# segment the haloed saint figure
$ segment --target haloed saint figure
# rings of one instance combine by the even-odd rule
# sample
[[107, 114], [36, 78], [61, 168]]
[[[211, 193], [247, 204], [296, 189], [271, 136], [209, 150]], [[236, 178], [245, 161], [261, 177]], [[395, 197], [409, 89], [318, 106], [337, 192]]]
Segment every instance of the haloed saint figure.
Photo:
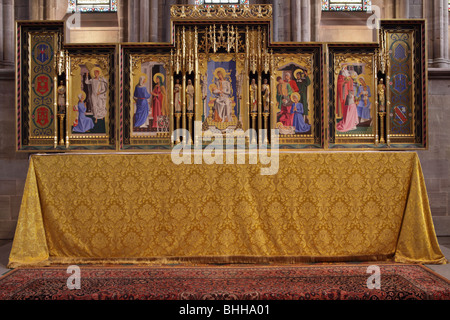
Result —
[[148, 119], [150, 110], [148, 101], [152, 96], [148, 91], [145, 85], [147, 79], [147, 75], [140, 75], [139, 82], [135, 88], [134, 95], [134, 99], [136, 106], [136, 111], [134, 115], [134, 127], [137, 128], [142, 127], [148, 125]]
[[157, 130], [158, 126], [158, 119], [169, 114], [167, 100], [167, 95], [166, 88], [164, 82], [164, 75], [160, 73], [154, 74], [154, 82], [155, 84], [153, 88], [152, 95], [152, 107], [153, 121], [152, 128]]
[[85, 82], [90, 88], [90, 101], [91, 103], [93, 116], [96, 124], [99, 119], [104, 119], [107, 114], [106, 102], [107, 96], [108, 84], [105, 78], [101, 74], [101, 69], [96, 66], [93, 70], [94, 77], [89, 80], [87, 72], [85, 74]]
[[215, 74], [216, 78], [215, 85], [212, 91], [216, 98], [214, 101], [214, 120], [218, 122], [228, 122], [232, 120], [232, 113], [233, 115], [231, 98], [232, 92], [232, 87], [230, 82], [225, 77], [225, 70], [222, 68], [217, 68]]
[[[70, 83], [72, 83], [71, 88], [72, 93], [69, 99], [71, 107], [69, 118], [72, 123], [72, 133], [81, 134], [107, 134], [108, 127], [109, 91], [108, 74], [103, 67], [90, 59], [84, 61], [78, 65], [80, 72], [74, 73], [71, 77]], [[60, 98], [62, 103], [63, 97]]]
[[94, 121], [90, 118], [86, 116], [86, 107], [85, 102], [86, 96], [85, 92], [81, 92], [78, 96], [78, 102], [77, 106], [74, 107], [74, 111], [78, 112], [78, 116], [75, 122], [75, 124], [73, 128], [73, 132], [76, 133], [87, 133], [94, 128]]

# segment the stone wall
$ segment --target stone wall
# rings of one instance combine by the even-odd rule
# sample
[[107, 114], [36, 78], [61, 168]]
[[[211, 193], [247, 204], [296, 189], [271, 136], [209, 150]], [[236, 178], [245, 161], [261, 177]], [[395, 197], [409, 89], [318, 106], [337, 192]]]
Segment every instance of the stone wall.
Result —
[[426, 183], [433, 218], [437, 234], [441, 236], [450, 236], [450, 131], [450, 127], [447, 122], [448, 116], [450, 113], [450, 77], [448, 77], [450, 70], [438, 72], [432, 70], [429, 75], [428, 102], [428, 107], [429, 149], [425, 151], [418, 151]]
[[12, 239], [17, 221], [28, 165], [28, 154], [15, 153], [15, 135], [14, 72], [8, 71], [0, 70], [0, 239]]

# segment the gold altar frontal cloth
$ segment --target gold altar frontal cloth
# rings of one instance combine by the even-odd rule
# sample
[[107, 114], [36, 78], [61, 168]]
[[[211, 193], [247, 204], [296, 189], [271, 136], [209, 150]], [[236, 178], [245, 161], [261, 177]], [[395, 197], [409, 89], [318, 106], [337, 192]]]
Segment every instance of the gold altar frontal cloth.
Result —
[[389, 260], [398, 262], [442, 264], [446, 262], [437, 242], [419, 158], [415, 152], [365, 152], [355, 153], [340, 152], [336, 153], [279, 153], [279, 172], [273, 175], [261, 175], [262, 164], [178, 164], [172, 162], [170, 154], [99, 154], [35, 155], [31, 157], [19, 218], [8, 267], [13, 267], [59, 263], [158, 263], [172, 261], [211, 263], [355, 261]]

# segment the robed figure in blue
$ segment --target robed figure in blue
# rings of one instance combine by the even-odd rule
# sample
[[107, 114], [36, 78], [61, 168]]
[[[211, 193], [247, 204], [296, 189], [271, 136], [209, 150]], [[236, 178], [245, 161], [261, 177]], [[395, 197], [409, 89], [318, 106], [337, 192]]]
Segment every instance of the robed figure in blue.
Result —
[[295, 129], [296, 134], [297, 133], [304, 133], [310, 131], [311, 127], [309, 124], [305, 123], [303, 115], [304, 111], [302, 103], [299, 102], [301, 96], [297, 93], [295, 93], [291, 95], [291, 99], [293, 102], [291, 109], [291, 114], [293, 114], [293, 122], [292, 124]]
[[366, 84], [365, 79], [361, 77], [357, 80], [359, 80], [360, 84], [358, 88], [357, 95], [357, 97], [359, 100], [357, 107], [357, 111], [359, 119], [360, 123], [362, 121], [360, 120], [366, 121], [370, 119], [371, 119], [371, 103], [369, 99], [371, 96], [371, 92], [370, 87]]
[[135, 88], [134, 95], [134, 99], [136, 103], [136, 110], [134, 116], [134, 126], [135, 128], [143, 126], [146, 122], [149, 114], [149, 105], [147, 100], [152, 96], [148, 93], [147, 89], [144, 85], [146, 81], [146, 76], [141, 76], [138, 83]]
[[77, 122], [76, 126], [74, 126], [72, 131], [75, 133], [85, 133], [94, 128], [94, 121], [90, 118], [85, 115], [86, 111], [86, 107], [84, 102], [85, 98], [85, 96], [84, 92], [83, 92], [78, 95], [79, 100], [78, 104], [75, 108], [74, 106], [74, 111], [78, 111], [78, 115]]

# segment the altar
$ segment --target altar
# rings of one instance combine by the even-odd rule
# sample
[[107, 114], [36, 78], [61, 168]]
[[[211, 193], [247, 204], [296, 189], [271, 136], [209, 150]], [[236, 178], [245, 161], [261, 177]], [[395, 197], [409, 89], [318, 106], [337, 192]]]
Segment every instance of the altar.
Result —
[[419, 158], [415, 152], [327, 152], [323, 153], [280, 153], [278, 173], [270, 175], [261, 175], [262, 163], [224, 164], [175, 164], [169, 154], [87, 154], [35, 155], [31, 156], [22, 204], [8, 267], [62, 264], [115, 264], [183, 263], [283, 263], [361, 261], [390, 261], [410, 263], [438, 264], [446, 262], [437, 242]]
[[[16, 33], [16, 151], [31, 154], [28, 174], [10, 260], [10, 267], [67, 263], [162, 263], [171, 262], [226, 263], [381, 261], [424, 263], [445, 263], [435, 235], [424, 181], [418, 156], [412, 151], [428, 149], [427, 100], [427, 42], [425, 20], [381, 20], [370, 43], [275, 42], [273, 38], [273, 13], [271, 4], [221, 5], [174, 5], [170, 7], [170, 43], [71, 44], [65, 42], [65, 21], [18, 21]], [[269, 150], [277, 159], [269, 159], [274, 167], [268, 170], [267, 158], [261, 158], [261, 150]], [[222, 162], [210, 157], [223, 149], [230, 151]], [[172, 157], [179, 151], [188, 153], [187, 158]]]

